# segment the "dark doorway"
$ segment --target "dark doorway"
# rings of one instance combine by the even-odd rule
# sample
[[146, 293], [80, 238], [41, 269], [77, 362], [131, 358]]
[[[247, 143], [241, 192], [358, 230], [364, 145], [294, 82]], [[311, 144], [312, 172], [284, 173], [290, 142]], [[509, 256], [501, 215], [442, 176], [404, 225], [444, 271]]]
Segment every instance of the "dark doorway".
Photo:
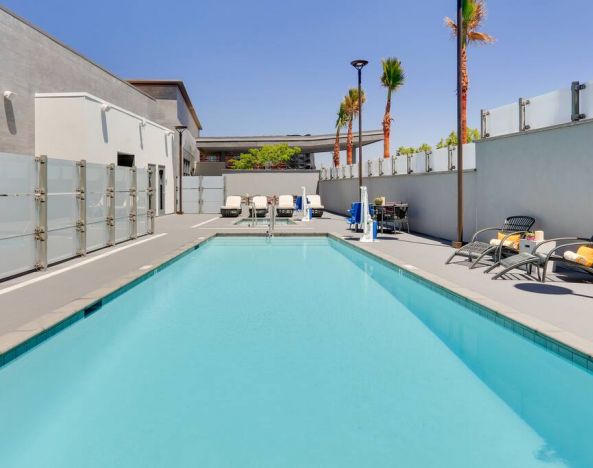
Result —
[[131, 154], [122, 153], [118, 152], [117, 155], [117, 164], [118, 166], [129, 167], [133, 167], [134, 165], [135, 155]]
[[158, 214], [161, 215], [165, 213], [165, 187], [166, 183], [165, 176], [165, 166], [159, 166], [158, 169]]

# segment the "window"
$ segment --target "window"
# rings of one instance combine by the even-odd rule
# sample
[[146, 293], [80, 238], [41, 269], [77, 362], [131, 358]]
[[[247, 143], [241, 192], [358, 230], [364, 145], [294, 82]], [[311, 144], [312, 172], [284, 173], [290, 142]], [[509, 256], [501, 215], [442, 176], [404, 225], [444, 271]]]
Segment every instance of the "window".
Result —
[[133, 167], [134, 165], [135, 155], [123, 153], [118, 152], [117, 157], [117, 165], [120, 166], [129, 167]]

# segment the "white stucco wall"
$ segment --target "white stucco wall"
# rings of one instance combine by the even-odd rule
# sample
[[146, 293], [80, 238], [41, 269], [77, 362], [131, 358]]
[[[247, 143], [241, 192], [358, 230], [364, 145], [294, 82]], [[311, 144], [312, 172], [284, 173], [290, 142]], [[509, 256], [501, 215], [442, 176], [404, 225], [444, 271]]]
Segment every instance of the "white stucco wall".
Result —
[[[149, 164], [165, 166], [166, 187], [165, 198], [165, 213], [174, 212], [174, 181], [173, 150], [174, 132], [143, 117], [111, 104], [87, 93], [45, 93], [35, 95], [35, 154], [43, 154], [49, 157], [72, 160], [84, 159], [89, 162], [103, 164], [117, 163], [117, 152], [135, 155], [135, 167], [145, 167]], [[111, 108], [106, 111], [102, 109], [103, 104], [108, 104]], [[143, 119], [147, 124], [141, 126]]]

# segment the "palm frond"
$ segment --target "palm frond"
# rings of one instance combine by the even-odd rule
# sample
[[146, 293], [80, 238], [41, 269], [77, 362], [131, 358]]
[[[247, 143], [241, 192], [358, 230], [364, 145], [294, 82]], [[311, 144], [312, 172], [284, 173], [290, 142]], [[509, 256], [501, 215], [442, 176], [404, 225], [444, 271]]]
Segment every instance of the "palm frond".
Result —
[[457, 33], [457, 26], [455, 22], [450, 18], [449, 17], [445, 17], [444, 20], [445, 26], [449, 27], [451, 30], [453, 35], [455, 36]]
[[403, 85], [405, 81], [405, 75], [404, 70], [401, 64], [401, 61], [396, 58], [388, 58], [382, 60], [383, 73], [381, 77], [381, 82], [383, 86], [387, 88], [391, 91], [394, 91]]
[[491, 43], [495, 42], [495, 38], [485, 33], [473, 31], [468, 33], [468, 38], [470, 42], [487, 43]]

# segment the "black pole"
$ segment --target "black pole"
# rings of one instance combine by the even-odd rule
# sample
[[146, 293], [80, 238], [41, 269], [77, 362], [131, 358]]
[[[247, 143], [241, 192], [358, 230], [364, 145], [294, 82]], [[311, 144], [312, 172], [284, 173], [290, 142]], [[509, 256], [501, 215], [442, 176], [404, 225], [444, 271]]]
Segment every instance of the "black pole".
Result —
[[463, 209], [464, 205], [463, 198], [463, 151], [462, 130], [462, 60], [462, 55], [464, 40], [463, 33], [464, 29], [463, 24], [463, 0], [457, 0], [457, 135], [458, 139], [457, 150], [457, 236], [456, 240], [452, 245], [457, 248], [463, 246]]
[[362, 68], [358, 68], [358, 100], [359, 120], [358, 143], [358, 161], [359, 183], [359, 190], [362, 185], [362, 97], [361, 80]]
[[178, 205], [177, 214], [183, 214], [182, 199], [182, 188], [183, 166], [183, 153], [182, 136], [183, 132], [188, 127], [184, 126], [177, 126], [175, 127], [178, 132], [179, 136], [179, 171], [178, 169], [179, 176], [178, 191], [179, 189], [178, 198]]

